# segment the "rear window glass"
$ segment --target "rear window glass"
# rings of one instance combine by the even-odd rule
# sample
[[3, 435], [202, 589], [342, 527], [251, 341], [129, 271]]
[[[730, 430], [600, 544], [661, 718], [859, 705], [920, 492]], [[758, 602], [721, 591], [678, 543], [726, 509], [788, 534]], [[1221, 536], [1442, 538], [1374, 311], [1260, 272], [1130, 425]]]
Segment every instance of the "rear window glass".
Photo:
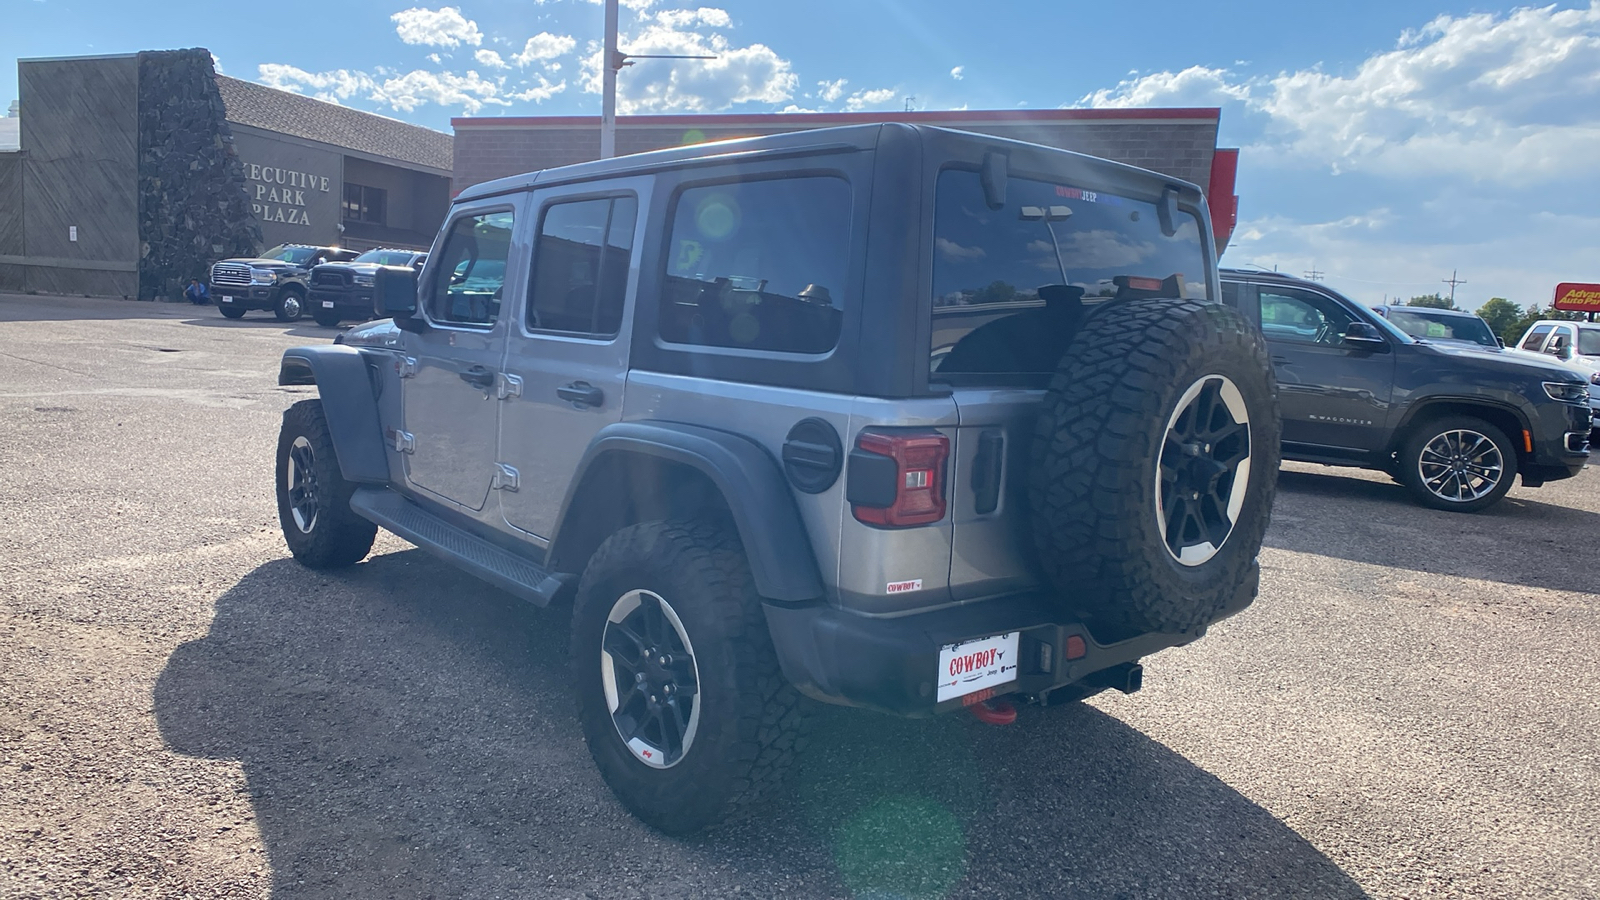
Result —
[[1408, 335], [1427, 340], [1437, 340], [1475, 343], [1487, 347], [1498, 347], [1498, 343], [1488, 326], [1482, 319], [1475, 317], [1434, 314], [1403, 309], [1391, 309], [1387, 318]]
[[978, 172], [948, 169], [940, 174], [936, 188], [931, 377], [948, 381], [992, 380], [993, 376], [1033, 376], [1053, 372], [1065, 348], [1095, 304], [1123, 297], [1208, 298], [1206, 261], [1197, 216], [1180, 212], [1175, 235], [1163, 236], [1155, 204], [1069, 185], [1016, 178], [1008, 179], [1006, 207], [996, 210], [987, 207]]
[[673, 216], [660, 318], [660, 336], [670, 342], [794, 353], [824, 353], [835, 347], [841, 328], [851, 236], [851, 191], [848, 182], [832, 176], [811, 176], [693, 187], [678, 195]]

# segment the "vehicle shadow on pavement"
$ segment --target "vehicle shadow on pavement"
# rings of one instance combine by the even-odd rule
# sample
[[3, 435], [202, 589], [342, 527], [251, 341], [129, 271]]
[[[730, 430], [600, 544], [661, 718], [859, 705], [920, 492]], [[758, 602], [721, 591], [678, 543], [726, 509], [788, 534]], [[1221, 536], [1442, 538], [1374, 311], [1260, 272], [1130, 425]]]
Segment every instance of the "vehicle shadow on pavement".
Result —
[[[1415, 504], [1403, 486], [1366, 472], [1357, 477], [1285, 469], [1281, 471], [1272, 522], [1264, 543], [1269, 547], [1415, 571], [1583, 593], [1596, 591], [1593, 575], [1573, 559], [1584, 551], [1583, 536], [1600, 532], [1600, 514], [1529, 499], [1519, 490], [1483, 512], [1465, 514], [1428, 509]], [[1556, 482], [1541, 491], [1560, 490], [1567, 482]]]
[[269, 313], [258, 313], [259, 318], [246, 317], [234, 321], [217, 315], [209, 318], [203, 314], [198, 318], [185, 319], [182, 324], [207, 328], [234, 329], [245, 328], [280, 332], [287, 335], [331, 340], [353, 323], [332, 327], [321, 326], [312, 321], [309, 317], [295, 322], [279, 322]]
[[156, 684], [154, 707], [163, 740], [179, 754], [240, 762], [277, 897], [467, 897], [1021, 897], [1366, 896], [1338, 867], [1271, 814], [1183, 757], [1090, 705], [1025, 711], [1018, 725], [996, 729], [963, 715], [911, 722], [853, 710], [822, 709], [785, 795], [754, 820], [682, 841], [662, 837], [634, 821], [605, 790], [581, 739], [568, 688], [565, 613], [535, 610], [414, 550], [379, 555], [347, 572], [320, 575], [285, 559], [263, 564], [218, 598], [210, 632], [175, 649]]

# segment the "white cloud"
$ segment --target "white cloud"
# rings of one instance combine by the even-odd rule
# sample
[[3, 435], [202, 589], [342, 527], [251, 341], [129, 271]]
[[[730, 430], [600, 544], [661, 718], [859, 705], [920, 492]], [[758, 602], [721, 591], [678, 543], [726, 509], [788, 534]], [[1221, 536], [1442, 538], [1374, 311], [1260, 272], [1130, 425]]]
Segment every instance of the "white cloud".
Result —
[[566, 90], [568, 83], [564, 80], [553, 84], [541, 75], [537, 77], [538, 83], [526, 86], [524, 90], [506, 94], [507, 99], [540, 103]]
[[456, 7], [443, 7], [437, 10], [417, 7], [393, 14], [390, 19], [396, 23], [396, 31], [403, 43], [455, 47], [465, 44], [476, 46], [482, 43], [482, 35], [475, 22], [462, 16], [460, 9]]
[[963, 80], [964, 76], [964, 66], [955, 66], [950, 71], [950, 77], [956, 80]]
[[220, 75], [225, 74], [219, 57], [212, 53], [211, 56], [215, 73]]
[[849, 111], [860, 111], [870, 106], [878, 106], [895, 98], [898, 92], [892, 88], [883, 88], [853, 92], [845, 101], [845, 108]]
[[[620, 43], [625, 53], [716, 56], [706, 60], [645, 60], [625, 70], [618, 84], [618, 113], [625, 114], [672, 112], [714, 112], [747, 102], [774, 107], [791, 99], [799, 81], [789, 62], [763, 43], [738, 46], [719, 33], [707, 35], [646, 19], [636, 34], [622, 36]], [[581, 62], [582, 90], [587, 93], [601, 93], [601, 48], [593, 41]], [[705, 23], [697, 10], [696, 23]]]
[[366, 73], [341, 69], [327, 72], [312, 73], [286, 64], [269, 63], [258, 66], [259, 81], [267, 86], [297, 93], [307, 93], [319, 99], [338, 102], [371, 90], [376, 87], [376, 82]]
[[[620, 6], [632, 10], [639, 11], [647, 9], [654, 4], [654, 0], [621, 0]], [[586, 2], [596, 5], [603, 5], [603, 0], [586, 0]], [[535, 0], [540, 6], [548, 0]]]
[[936, 238], [936, 250], [948, 261], [957, 262], [980, 259], [986, 257], [986, 251], [980, 246], [967, 247], [945, 238]]
[[843, 94], [847, 79], [841, 78], [831, 82], [825, 81], [818, 82], [818, 97], [825, 102], [831, 103], [839, 99]]
[[1600, 173], [1600, 155], [1592, 150], [1600, 141], [1600, 0], [1592, 0], [1587, 9], [1519, 8], [1508, 14], [1441, 15], [1420, 29], [1402, 34], [1395, 49], [1370, 56], [1348, 75], [1330, 75], [1314, 67], [1268, 77], [1239, 79], [1226, 69], [1193, 68], [1142, 76], [1080, 98], [1080, 106], [1235, 105], [1263, 121], [1258, 145], [1247, 148], [1257, 163], [1310, 164], [1341, 172], [1361, 171], [1390, 177], [1451, 176], [1515, 184], [1591, 179]]
[[571, 35], [557, 35], [546, 32], [541, 33], [527, 39], [522, 51], [512, 56], [511, 60], [521, 67], [525, 67], [536, 62], [553, 60], [573, 50], [577, 42]]
[[477, 114], [486, 103], [508, 105], [507, 101], [498, 97], [499, 89], [495, 82], [485, 80], [474, 71], [458, 74], [447, 72], [438, 73], [416, 70], [406, 74], [385, 80], [370, 94], [370, 99], [405, 112], [410, 112], [427, 103], [458, 107], [470, 114]]
[[497, 51], [486, 49], [479, 49], [474, 55], [478, 63], [487, 67], [504, 69], [508, 67], [508, 65]]
[[725, 28], [731, 26], [731, 19], [724, 9], [701, 7], [694, 10], [686, 9], [664, 10], [656, 14], [655, 19], [660, 24], [669, 28], [679, 28], [700, 26]]
[[436, 53], [431, 53], [426, 57], [428, 60], [436, 64], [441, 64], [443, 60], [440, 54]]

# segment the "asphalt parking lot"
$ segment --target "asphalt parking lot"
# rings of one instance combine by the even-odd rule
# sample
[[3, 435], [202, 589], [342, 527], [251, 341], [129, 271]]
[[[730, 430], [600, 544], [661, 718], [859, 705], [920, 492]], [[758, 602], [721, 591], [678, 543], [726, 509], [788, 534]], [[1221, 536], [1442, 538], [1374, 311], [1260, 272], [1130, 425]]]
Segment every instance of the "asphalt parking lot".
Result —
[[1420, 509], [1383, 476], [1294, 465], [1284, 470], [1257, 604], [1198, 643], [1146, 660], [1145, 690], [1063, 709], [1025, 709], [1017, 725], [994, 729], [963, 715], [915, 723], [824, 709], [788, 797], [752, 823], [682, 842], [641, 827], [611, 799], [587, 757], [565, 685], [565, 623], [451, 570], [401, 541], [383, 535], [368, 562], [333, 577], [303, 570], [287, 556], [273, 513], [271, 459], [280, 411], [307, 391], [276, 386], [276, 359], [286, 346], [329, 340], [333, 331], [254, 315], [232, 323], [208, 308], [0, 295], [0, 897], [1109, 897], [1600, 897], [1599, 578], [1588, 570], [1600, 524], [1600, 474], [1513, 493], [1496, 509], [1471, 517]]

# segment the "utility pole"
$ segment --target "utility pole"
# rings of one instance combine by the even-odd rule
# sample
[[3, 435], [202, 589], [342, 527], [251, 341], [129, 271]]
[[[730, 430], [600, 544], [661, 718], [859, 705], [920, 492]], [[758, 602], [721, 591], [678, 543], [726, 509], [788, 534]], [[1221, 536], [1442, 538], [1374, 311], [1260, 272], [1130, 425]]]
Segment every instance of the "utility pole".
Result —
[[1452, 270], [1452, 275], [1450, 279], [1440, 280], [1444, 283], [1450, 285], [1450, 294], [1449, 299], [1453, 307], [1454, 304], [1454, 297], [1456, 285], [1466, 284], [1466, 281], [1458, 279], [1456, 270]]
[[1325, 277], [1325, 273], [1324, 273], [1314, 267], [1304, 273], [1304, 277], [1308, 280], [1315, 282], [1320, 282]]
[[625, 67], [632, 65], [632, 59], [716, 59], [716, 55], [680, 55], [624, 54], [618, 50], [618, 34], [619, 0], [604, 0], [604, 40], [602, 81], [603, 103], [602, 109], [599, 158], [607, 159], [615, 157], [616, 103], [617, 74]]

